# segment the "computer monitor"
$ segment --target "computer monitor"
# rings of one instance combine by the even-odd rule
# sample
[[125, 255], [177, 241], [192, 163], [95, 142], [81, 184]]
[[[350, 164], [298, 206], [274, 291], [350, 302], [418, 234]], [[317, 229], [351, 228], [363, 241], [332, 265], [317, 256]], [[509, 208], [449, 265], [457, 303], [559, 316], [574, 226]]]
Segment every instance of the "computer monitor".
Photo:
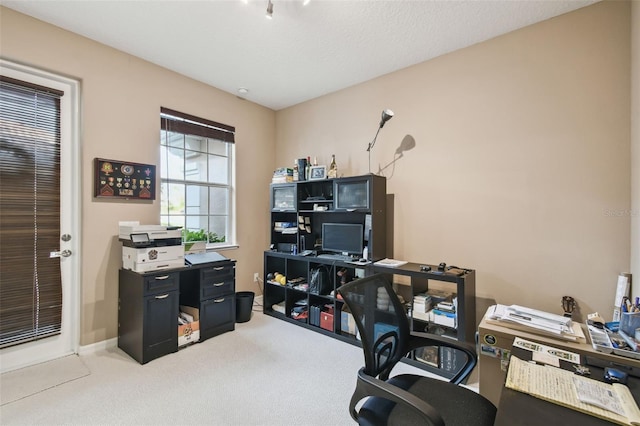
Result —
[[364, 228], [362, 224], [336, 223], [322, 223], [322, 250], [325, 251], [351, 255], [361, 255], [363, 250], [363, 232]]

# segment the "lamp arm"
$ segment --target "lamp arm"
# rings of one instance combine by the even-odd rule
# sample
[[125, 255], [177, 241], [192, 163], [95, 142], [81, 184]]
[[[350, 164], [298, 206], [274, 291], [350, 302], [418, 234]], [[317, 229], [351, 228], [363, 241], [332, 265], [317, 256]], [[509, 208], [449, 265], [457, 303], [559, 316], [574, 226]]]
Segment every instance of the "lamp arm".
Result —
[[369, 143], [367, 150], [368, 151], [370, 151], [372, 149], [376, 142], [377, 137], [382, 126], [380, 126], [377, 131], [376, 134], [373, 139], [371, 143]]

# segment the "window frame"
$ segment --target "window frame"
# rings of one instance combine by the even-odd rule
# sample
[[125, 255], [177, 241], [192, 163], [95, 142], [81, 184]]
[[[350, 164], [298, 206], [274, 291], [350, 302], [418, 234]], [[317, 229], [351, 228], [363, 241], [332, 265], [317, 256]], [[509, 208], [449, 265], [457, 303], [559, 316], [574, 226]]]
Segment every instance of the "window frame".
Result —
[[[225, 242], [207, 242], [206, 249], [214, 249], [233, 248], [237, 247], [236, 228], [235, 187], [236, 183], [235, 174], [235, 128], [231, 126], [161, 107], [161, 122], [160, 143], [161, 151], [166, 154], [166, 150], [182, 150], [182, 171], [186, 171], [187, 159], [185, 154], [194, 150], [187, 146], [187, 141], [190, 136], [204, 140], [205, 148], [200, 147], [197, 151], [207, 156], [206, 165], [207, 180], [191, 180], [183, 173], [182, 178], [172, 177], [169, 172], [167, 158], [162, 158], [160, 177], [161, 188], [160, 193], [160, 223], [163, 223], [163, 218], [176, 217], [182, 217], [183, 230], [188, 230], [188, 217], [194, 217], [201, 218], [206, 216], [207, 234], [211, 232], [211, 218], [217, 216], [226, 216]], [[172, 185], [183, 185], [183, 198], [187, 203], [189, 187], [195, 187], [206, 188], [207, 194], [206, 214], [189, 214], [186, 204], [182, 215], [170, 214], [169, 206], [164, 206], [166, 194], [164, 189], [168, 189]], [[210, 157], [226, 157], [227, 172], [226, 177], [226, 183], [211, 182], [209, 174], [209, 163]], [[226, 214], [213, 214], [210, 202], [211, 189], [221, 189], [227, 190], [226, 203]], [[182, 134], [183, 139], [181, 147], [172, 146], [167, 139], [169, 133]], [[209, 148], [210, 141], [215, 141], [225, 144], [225, 154], [220, 154]]]

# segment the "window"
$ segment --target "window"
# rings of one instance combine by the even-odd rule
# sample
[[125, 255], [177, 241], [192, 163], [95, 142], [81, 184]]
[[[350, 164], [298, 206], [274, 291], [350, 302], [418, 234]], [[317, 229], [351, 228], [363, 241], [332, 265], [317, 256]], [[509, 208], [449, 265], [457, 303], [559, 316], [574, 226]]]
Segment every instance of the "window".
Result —
[[209, 247], [215, 247], [235, 245], [234, 224], [234, 141], [235, 127], [192, 116], [165, 108], [161, 108], [161, 135], [160, 139], [161, 153], [161, 225], [182, 227], [185, 241], [206, 241]]

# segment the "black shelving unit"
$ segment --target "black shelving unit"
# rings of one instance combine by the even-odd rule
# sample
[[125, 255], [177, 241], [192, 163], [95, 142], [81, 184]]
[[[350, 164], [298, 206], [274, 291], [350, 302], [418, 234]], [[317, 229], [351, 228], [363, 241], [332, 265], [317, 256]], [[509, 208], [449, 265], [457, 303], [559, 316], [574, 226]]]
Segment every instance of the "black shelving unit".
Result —
[[356, 177], [302, 181], [293, 183], [271, 184], [270, 188], [271, 194], [271, 246], [274, 251], [291, 254], [309, 250], [319, 249], [318, 244], [321, 237], [322, 223], [362, 224], [363, 228], [363, 246], [368, 248], [368, 257], [374, 260], [386, 258], [386, 178], [370, 174]]
[[[434, 287], [445, 287], [457, 295], [457, 327], [437, 326], [437, 332], [454, 339], [474, 343], [475, 329], [475, 271], [469, 269], [462, 277], [439, 272], [437, 265], [431, 265], [432, 271], [422, 271], [419, 263], [407, 263], [398, 267], [379, 266], [372, 262], [386, 257], [386, 178], [370, 174], [361, 176], [271, 185], [271, 209], [272, 249], [264, 253], [264, 276], [268, 277], [276, 273], [282, 274], [286, 279], [284, 283], [265, 278], [263, 310], [266, 314], [359, 346], [354, 323], [336, 291], [342, 284], [356, 278], [378, 273], [387, 274], [392, 283], [395, 275], [408, 276], [411, 284], [396, 286], [410, 309], [413, 303], [413, 296]], [[325, 222], [363, 224], [363, 245], [367, 245], [371, 262], [366, 265], [318, 257], [314, 255], [304, 256], [298, 255], [303, 249], [320, 251], [319, 240], [322, 226]], [[450, 378], [449, 371], [456, 366], [454, 353], [445, 348], [436, 353], [424, 352], [412, 354], [405, 362]], [[327, 268], [330, 283], [326, 294], [314, 294], [299, 284], [310, 282], [313, 270], [320, 266]], [[429, 322], [409, 315], [413, 331], [431, 331]], [[296, 232], [282, 232], [285, 228], [278, 226], [287, 221], [297, 223]], [[306, 309], [306, 314], [297, 315]]]

